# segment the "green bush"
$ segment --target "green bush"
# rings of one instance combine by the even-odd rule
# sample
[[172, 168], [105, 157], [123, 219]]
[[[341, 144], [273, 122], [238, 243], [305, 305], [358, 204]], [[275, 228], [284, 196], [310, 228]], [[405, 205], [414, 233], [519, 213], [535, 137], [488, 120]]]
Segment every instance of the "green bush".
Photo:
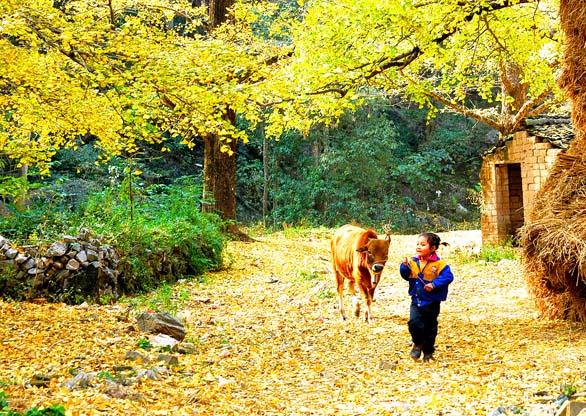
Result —
[[221, 228], [222, 224], [218, 216], [200, 213], [201, 187], [193, 177], [183, 177], [171, 185], [155, 185], [143, 190], [135, 188], [133, 200], [128, 199], [127, 188], [110, 189], [92, 196], [78, 215], [77, 223], [88, 227], [96, 233], [104, 236], [110, 245], [114, 246], [121, 258], [119, 265], [123, 288], [126, 293], [139, 292], [152, 289], [165, 282], [172, 282], [183, 276], [200, 275], [207, 271], [221, 268], [225, 243]]
[[[390, 106], [387, 100], [373, 100], [353, 113], [344, 114], [335, 126], [313, 128], [306, 137], [294, 132], [288, 132], [278, 141], [263, 142], [262, 136], [253, 133], [251, 142], [239, 149], [237, 182], [239, 219], [253, 223], [262, 219], [276, 230], [285, 225], [323, 226], [334, 227], [349, 222], [380, 228], [384, 224], [392, 224], [393, 231], [405, 233], [429, 229], [443, 231], [465, 228], [478, 228], [480, 215], [478, 205], [470, 202], [470, 191], [477, 183], [482, 154], [489, 146], [478, 139], [486, 136], [487, 131], [462, 116], [442, 113], [429, 121], [426, 110], [412, 110]], [[267, 210], [264, 219], [261, 204], [267, 187]], [[264, 176], [262, 169], [266, 166], [268, 175]]]
[[59, 405], [53, 405], [49, 407], [44, 408], [40, 408], [34, 407], [29, 409], [23, 413], [11, 410], [5, 393], [0, 391], [0, 416], [65, 416], [66, 410], [63, 406]]
[[498, 262], [504, 259], [509, 260], [514, 260], [518, 258], [518, 249], [515, 248], [512, 243], [508, 242], [501, 245], [483, 245], [480, 250], [479, 259], [489, 262]]
[[35, 244], [40, 240], [57, 235], [65, 229], [73, 212], [66, 208], [67, 202], [59, 184], [44, 187], [39, 183], [30, 183], [27, 177], [14, 178], [10, 177], [0, 177], [0, 194], [1, 202], [0, 229], [4, 237], [24, 245], [29, 244]]
[[2, 299], [8, 299], [18, 301], [24, 300], [31, 289], [31, 286], [24, 280], [18, 278], [18, 271], [14, 264], [8, 264], [0, 269], [0, 291]]
[[[183, 177], [168, 185], [154, 184], [145, 186], [139, 175], [128, 173], [109, 183], [108, 189], [96, 191], [96, 183], [75, 179], [51, 182], [30, 186], [26, 180], [18, 181], [19, 186], [14, 185], [15, 181], [6, 181], [3, 198], [6, 202], [0, 206], [4, 215], [0, 215], [0, 226], [3, 235], [17, 245], [47, 246], [66, 235], [76, 235], [82, 226], [90, 229], [94, 235], [101, 235], [106, 243], [115, 249], [120, 258], [117, 268], [120, 273], [118, 280], [120, 294], [143, 292], [158, 287], [165, 282], [172, 283], [181, 277], [198, 276], [222, 266], [225, 241], [221, 229], [223, 225], [218, 216], [201, 213], [201, 178]], [[16, 271], [6, 267], [0, 275], [0, 291], [4, 298], [19, 300], [29, 296], [32, 282], [16, 278]], [[80, 286], [72, 280], [68, 291], [60, 294], [59, 300], [79, 304], [92, 295], [85, 286]], [[106, 295], [96, 300], [108, 302], [112, 299]], [[24, 199], [16, 198], [17, 194], [27, 195]], [[86, 285], [89, 279], [82, 278]], [[90, 282], [89, 290], [94, 288]]]

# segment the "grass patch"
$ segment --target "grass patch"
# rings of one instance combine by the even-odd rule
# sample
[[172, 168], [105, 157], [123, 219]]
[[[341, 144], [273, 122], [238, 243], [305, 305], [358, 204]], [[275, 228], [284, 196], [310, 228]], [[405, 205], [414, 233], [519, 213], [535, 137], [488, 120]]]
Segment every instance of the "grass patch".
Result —
[[135, 296], [122, 298], [119, 303], [126, 304], [134, 309], [146, 309], [155, 312], [167, 312], [173, 315], [177, 314], [178, 310], [181, 309], [190, 296], [189, 291], [179, 283], [175, 284], [164, 283], [160, 286], [151, 292]]
[[479, 260], [483, 260], [487, 262], [498, 262], [505, 259], [508, 260], [517, 260], [519, 257], [519, 250], [516, 246], [515, 248], [511, 243], [507, 243], [503, 245], [482, 245], [478, 259]]

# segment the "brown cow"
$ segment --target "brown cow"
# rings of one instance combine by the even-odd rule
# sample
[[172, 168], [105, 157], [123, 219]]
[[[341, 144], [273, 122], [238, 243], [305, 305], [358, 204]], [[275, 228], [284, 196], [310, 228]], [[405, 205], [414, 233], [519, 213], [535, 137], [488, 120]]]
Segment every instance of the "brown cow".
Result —
[[339, 299], [339, 308], [342, 319], [346, 319], [343, 303], [344, 280], [348, 279], [350, 292], [354, 297], [354, 315], [359, 318], [360, 312], [360, 300], [355, 289], [356, 283], [365, 298], [366, 304], [365, 320], [370, 323], [372, 319], [371, 305], [373, 301], [373, 296], [388, 257], [388, 252], [391, 238], [388, 234], [385, 239], [379, 239], [375, 231], [347, 224], [343, 226], [336, 232], [331, 241], [331, 245], [333, 260], [333, 268], [337, 283], [337, 288]]

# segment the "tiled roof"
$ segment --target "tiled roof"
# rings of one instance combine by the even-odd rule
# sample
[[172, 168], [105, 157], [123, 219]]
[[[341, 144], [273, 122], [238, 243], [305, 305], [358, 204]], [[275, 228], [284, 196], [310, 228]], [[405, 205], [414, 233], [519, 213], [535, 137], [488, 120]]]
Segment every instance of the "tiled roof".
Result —
[[576, 136], [569, 116], [561, 115], [545, 115], [534, 118], [528, 118], [523, 121], [522, 126], [532, 135], [544, 141], [550, 142], [553, 146], [564, 149], [568, 147], [571, 140]]
[[[551, 143], [554, 147], [562, 149], [567, 149], [571, 141], [575, 136], [572, 123], [569, 115], [543, 115], [533, 118], [525, 118], [521, 124], [519, 131], [527, 131], [531, 135], [538, 138], [542, 141]], [[505, 143], [513, 138], [514, 134], [508, 136], [500, 139], [496, 143], [492, 148], [485, 152], [485, 156], [493, 153], [498, 149], [504, 147]]]

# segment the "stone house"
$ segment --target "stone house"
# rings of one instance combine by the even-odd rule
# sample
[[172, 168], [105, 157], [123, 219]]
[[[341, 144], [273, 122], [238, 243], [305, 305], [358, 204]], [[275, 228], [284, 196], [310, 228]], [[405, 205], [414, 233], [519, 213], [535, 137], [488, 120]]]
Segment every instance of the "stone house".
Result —
[[517, 230], [524, 225], [525, 218], [532, 208], [534, 197], [546, 179], [559, 153], [565, 150], [575, 135], [568, 116], [542, 116], [538, 118], [524, 120], [523, 130], [498, 141], [496, 145], [484, 155], [480, 175], [480, 182], [483, 193], [483, 205], [481, 218], [482, 244], [499, 244], [515, 239]]

